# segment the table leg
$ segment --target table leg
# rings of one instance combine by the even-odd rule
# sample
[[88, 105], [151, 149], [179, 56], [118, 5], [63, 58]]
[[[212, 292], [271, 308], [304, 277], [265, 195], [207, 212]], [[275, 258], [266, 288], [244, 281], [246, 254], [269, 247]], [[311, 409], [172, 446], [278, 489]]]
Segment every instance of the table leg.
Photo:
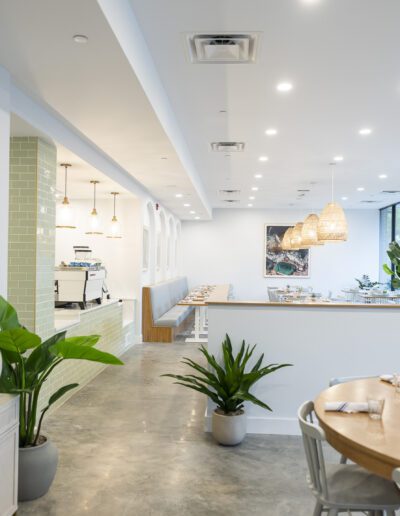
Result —
[[185, 339], [186, 342], [208, 342], [208, 339], [200, 336], [203, 332], [201, 330], [201, 307], [196, 305], [195, 310], [195, 320], [194, 337], [190, 337]]

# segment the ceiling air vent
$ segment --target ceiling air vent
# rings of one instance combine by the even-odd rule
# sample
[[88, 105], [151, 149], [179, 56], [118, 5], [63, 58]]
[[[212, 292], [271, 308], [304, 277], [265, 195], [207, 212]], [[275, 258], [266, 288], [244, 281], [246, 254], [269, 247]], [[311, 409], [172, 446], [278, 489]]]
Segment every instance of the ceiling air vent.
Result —
[[359, 202], [369, 204], [379, 202], [375, 200], [362, 200]]
[[398, 190], [383, 190], [382, 193], [385, 194], [400, 194], [400, 191]]
[[241, 202], [237, 199], [224, 199], [223, 201], [227, 203], [236, 203]]
[[211, 149], [215, 152], [241, 152], [243, 151], [245, 146], [244, 142], [212, 142], [211, 145]]
[[186, 34], [189, 49], [189, 53], [191, 61], [198, 64], [205, 63], [223, 64], [236, 63], [253, 63], [255, 60], [259, 33], [255, 32], [249, 33], [192, 33]]

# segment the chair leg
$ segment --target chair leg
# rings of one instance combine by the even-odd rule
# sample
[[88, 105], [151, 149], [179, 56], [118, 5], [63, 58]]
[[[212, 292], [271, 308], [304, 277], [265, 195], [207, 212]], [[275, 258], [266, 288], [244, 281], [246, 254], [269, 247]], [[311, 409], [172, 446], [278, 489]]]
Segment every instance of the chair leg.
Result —
[[317, 501], [314, 509], [313, 516], [320, 516], [322, 515], [323, 505], [318, 501]]
[[348, 458], [343, 455], [341, 455], [340, 460], [340, 464], [346, 464], [347, 460], [347, 459]]

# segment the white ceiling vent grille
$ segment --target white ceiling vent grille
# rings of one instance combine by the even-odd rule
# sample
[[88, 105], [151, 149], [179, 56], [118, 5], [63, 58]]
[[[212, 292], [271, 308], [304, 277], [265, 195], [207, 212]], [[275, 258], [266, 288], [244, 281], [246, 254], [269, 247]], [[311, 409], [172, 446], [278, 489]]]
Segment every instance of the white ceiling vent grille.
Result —
[[231, 203], [236, 203], [240, 202], [240, 197], [241, 191], [240, 189], [232, 188], [226, 187], [228, 188], [220, 189], [218, 193], [221, 200], [223, 202], [233, 204]]
[[244, 142], [212, 142], [211, 145], [211, 149], [215, 152], [241, 152], [244, 150], [245, 144]]
[[251, 63], [255, 62], [259, 33], [255, 32], [249, 33], [191, 33], [186, 35], [189, 48], [189, 53], [191, 61], [198, 64], [205, 63], [223, 64], [236, 63]]
[[400, 190], [383, 190], [382, 193], [385, 194], [400, 194]]

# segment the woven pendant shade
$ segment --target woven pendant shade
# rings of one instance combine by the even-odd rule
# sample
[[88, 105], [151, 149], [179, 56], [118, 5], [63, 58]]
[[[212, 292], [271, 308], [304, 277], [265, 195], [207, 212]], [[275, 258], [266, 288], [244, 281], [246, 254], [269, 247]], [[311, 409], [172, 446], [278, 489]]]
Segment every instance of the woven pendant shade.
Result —
[[293, 250], [297, 250], [301, 248], [302, 243], [301, 234], [303, 223], [297, 223], [294, 227], [292, 231], [291, 238], [291, 249]]
[[291, 237], [293, 229], [291, 227], [287, 229], [282, 240], [281, 246], [282, 250], [291, 250]]
[[334, 202], [330, 202], [324, 208], [320, 216], [318, 226], [318, 239], [324, 242], [332, 242], [347, 241], [348, 231], [346, 218], [343, 210], [341, 206]]
[[318, 227], [319, 219], [318, 215], [313, 213], [308, 216], [305, 220], [303, 224], [301, 236], [302, 240], [302, 243], [308, 246], [323, 245], [323, 242], [318, 240]]

